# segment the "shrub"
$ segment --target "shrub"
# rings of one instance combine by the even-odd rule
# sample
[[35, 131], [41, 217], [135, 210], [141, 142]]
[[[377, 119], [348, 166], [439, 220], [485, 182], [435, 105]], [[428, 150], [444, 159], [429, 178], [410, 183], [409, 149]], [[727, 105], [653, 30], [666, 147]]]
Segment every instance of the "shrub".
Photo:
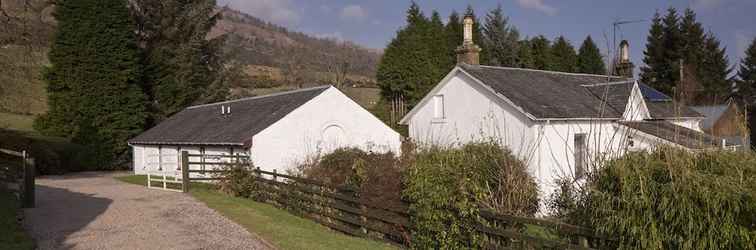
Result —
[[610, 161], [605, 166], [589, 177], [586, 192], [578, 198], [576, 209], [569, 216], [586, 220], [598, 231], [618, 238], [619, 249], [755, 249], [756, 243], [756, 156], [753, 152], [740, 152], [718, 151], [696, 153], [670, 148], [661, 148], [651, 152], [630, 153], [619, 159]]
[[[412, 202], [410, 208], [411, 220], [414, 226], [412, 247], [420, 249], [440, 249], [479, 248], [482, 240], [474, 228], [479, 223], [478, 216], [480, 205], [496, 209], [505, 210], [500, 212], [532, 214], [538, 206], [537, 189], [534, 179], [528, 175], [523, 163], [512, 156], [510, 151], [504, 149], [496, 142], [468, 144], [459, 149], [432, 147], [423, 149], [418, 152], [413, 163], [409, 166], [404, 195]], [[512, 185], [525, 185], [509, 190], [504, 189]], [[513, 181], [516, 177], [526, 179]]]
[[256, 174], [252, 171], [253, 167], [244, 165], [229, 165], [223, 167], [224, 172], [220, 176], [224, 178], [218, 182], [218, 188], [223, 192], [233, 196], [242, 197], [254, 197], [256, 193]]

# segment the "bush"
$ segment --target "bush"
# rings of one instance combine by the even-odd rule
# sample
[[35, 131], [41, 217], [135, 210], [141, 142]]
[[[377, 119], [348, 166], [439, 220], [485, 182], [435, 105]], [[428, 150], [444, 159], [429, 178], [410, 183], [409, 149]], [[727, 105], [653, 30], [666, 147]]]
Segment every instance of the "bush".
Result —
[[610, 161], [594, 174], [590, 176], [583, 195], [578, 195], [575, 210], [566, 214], [574, 220], [586, 221], [600, 232], [618, 238], [619, 249], [754, 249], [756, 244], [756, 155], [752, 152], [717, 151], [696, 153], [670, 148], [661, 148], [652, 152], [630, 153], [619, 159]]
[[[418, 249], [443, 249], [480, 248], [481, 239], [474, 229], [479, 222], [478, 215], [481, 205], [496, 209], [501, 212], [510, 213], [533, 214], [538, 206], [537, 187], [533, 178], [528, 175], [523, 163], [515, 158], [510, 151], [503, 149], [497, 142], [468, 144], [459, 149], [433, 147], [421, 150], [416, 154], [414, 163], [409, 166], [404, 194], [411, 202], [410, 209], [411, 219], [414, 226], [412, 247]], [[514, 185], [523, 185], [513, 189], [505, 189]], [[519, 177], [525, 180], [514, 180]]]
[[69, 142], [63, 138], [39, 136], [34, 134], [24, 133], [13, 131], [0, 130], [0, 148], [4, 148], [17, 151], [27, 150], [31, 157], [35, 158], [37, 173], [45, 175], [50, 174], [63, 174], [68, 172], [77, 171], [98, 170], [98, 165], [92, 162], [91, 152], [84, 147], [80, 145]]
[[251, 170], [255, 167], [247, 166], [243, 165], [230, 165], [222, 167], [225, 172], [219, 175], [224, 178], [218, 182], [218, 189], [225, 193], [233, 196], [249, 198], [250, 197], [257, 198], [256, 179], [255, 180], [256, 174]]
[[324, 155], [309, 163], [300, 166], [299, 170], [306, 178], [316, 180], [332, 186], [356, 190], [360, 199], [367, 204], [379, 207], [399, 208], [402, 204], [401, 198], [403, 167], [393, 153], [380, 153], [365, 152], [358, 148], [339, 148], [328, 154]]

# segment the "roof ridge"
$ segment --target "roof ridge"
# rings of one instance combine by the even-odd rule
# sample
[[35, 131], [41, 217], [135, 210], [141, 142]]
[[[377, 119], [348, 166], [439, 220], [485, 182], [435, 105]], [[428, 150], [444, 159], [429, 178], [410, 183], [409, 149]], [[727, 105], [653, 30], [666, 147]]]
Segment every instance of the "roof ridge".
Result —
[[259, 96], [247, 97], [238, 99], [219, 102], [190, 106], [184, 109], [191, 109], [210, 106], [221, 104], [233, 103], [238, 102], [266, 98], [303, 92], [315, 90], [320, 89], [324, 89], [332, 87], [332, 85], [321, 85], [321, 86], [299, 89], [292, 90], [280, 92]]
[[582, 73], [574, 73], [566, 72], [554, 71], [546, 70], [532, 69], [524, 68], [506, 67], [502, 66], [480, 65], [473, 65], [465, 64], [465, 66], [474, 66], [490, 68], [499, 69], [517, 70], [526, 71], [539, 72], [555, 74], [569, 75], [576, 76], [586, 76], [601, 77], [618, 78], [622, 79], [624, 77], [605, 75], [594, 74]]
[[636, 81], [634, 80], [628, 80], [624, 81], [619, 81], [602, 83], [588, 84], [582, 84], [579, 86], [584, 87], [596, 87], [612, 85], [617, 85], [630, 83], [634, 83]]

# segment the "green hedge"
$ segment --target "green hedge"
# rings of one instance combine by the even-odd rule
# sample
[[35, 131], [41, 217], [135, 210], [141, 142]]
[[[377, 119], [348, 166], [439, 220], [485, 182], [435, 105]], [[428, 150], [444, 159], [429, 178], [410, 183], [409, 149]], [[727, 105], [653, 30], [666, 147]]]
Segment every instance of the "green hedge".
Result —
[[573, 220], [584, 220], [599, 231], [617, 237], [620, 249], [756, 249], [756, 155], [752, 152], [717, 151], [696, 153], [670, 148], [661, 148], [653, 152], [631, 153], [619, 159], [608, 162], [605, 167], [589, 178], [588, 188], [584, 195], [578, 195], [577, 208], [571, 214]]
[[[412, 247], [416, 249], [452, 249], [481, 248], [482, 238], [475, 232], [475, 227], [479, 222], [479, 210], [482, 204], [496, 204], [491, 200], [500, 199], [517, 199], [514, 206], [500, 207], [509, 210], [499, 212], [510, 213], [515, 212], [529, 214], [534, 213], [538, 206], [538, 195], [536, 183], [532, 177], [528, 175], [523, 163], [515, 158], [509, 151], [494, 143], [472, 143], [459, 148], [447, 148], [431, 147], [418, 151], [413, 164], [409, 166], [404, 194], [411, 202], [410, 208], [411, 220], [414, 226], [412, 238]], [[514, 189], [501, 189], [512, 184], [514, 179], [521, 187]]]

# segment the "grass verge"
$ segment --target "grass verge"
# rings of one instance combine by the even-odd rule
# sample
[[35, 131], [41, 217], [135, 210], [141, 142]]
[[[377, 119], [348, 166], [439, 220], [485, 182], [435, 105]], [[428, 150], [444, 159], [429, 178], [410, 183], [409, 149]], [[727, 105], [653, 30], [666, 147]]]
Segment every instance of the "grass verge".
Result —
[[33, 240], [23, 228], [16, 221], [16, 216], [19, 209], [19, 204], [15, 197], [8, 191], [0, 188], [0, 214], [0, 249], [34, 249], [35, 244]]
[[[244, 227], [250, 232], [258, 235], [280, 249], [396, 249], [393, 245], [387, 243], [349, 236], [329, 229], [313, 221], [296, 216], [271, 205], [254, 201], [250, 199], [229, 196], [218, 191], [210, 184], [198, 183], [193, 183], [190, 192], [192, 196], [206, 204], [210, 208], [214, 209], [226, 217]], [[146, 176], [140, 175], [117, 177], [120, 181], [146, 186]]]

